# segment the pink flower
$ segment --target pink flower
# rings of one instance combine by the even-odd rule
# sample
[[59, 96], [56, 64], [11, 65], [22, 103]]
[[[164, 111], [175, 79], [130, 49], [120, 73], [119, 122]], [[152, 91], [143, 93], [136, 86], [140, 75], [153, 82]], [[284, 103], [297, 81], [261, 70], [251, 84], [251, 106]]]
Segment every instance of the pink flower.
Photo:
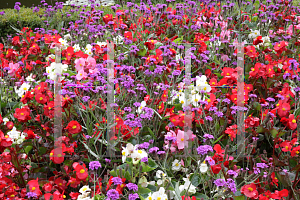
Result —
[[184, 149], [185, 146], [188, 146], [188, 142], [189, 138], [188, 134], [185, 134], [185, 132], [180, 130], [178, 130], [177, 137], [177, 143], [178, 149]]
[[94, 69], [89, 69], [89, 73], [92, 74], [96, 74], [98, 71], [98, 69], [96, 68]]
[[85, 59], [83, 58], [78, 58], [80, 59], [76, 59], [75, 62], [75, 67], [77, 70], [78, 71], [83, 70], [85, 65]]
[[82, 68], [79, 72], [78, 70], [78, 74], [76, 75], [76, 79], [79, 80], [80, 80], [87, 77], [87, 72], [86, 74]]
[[94, 69], [96, 66], [96, 60], [93, 58], [89, 56], [86, 60], [88, 64], [87, 63], [87, 68], [92, 69]]
[[9, 63], [9, 65], [10, 71], [9, 69], [8, 73], [10, 76], [14, 76], [18, 69], [20, 65], [18, 63], [12, 64], [14, 63]]

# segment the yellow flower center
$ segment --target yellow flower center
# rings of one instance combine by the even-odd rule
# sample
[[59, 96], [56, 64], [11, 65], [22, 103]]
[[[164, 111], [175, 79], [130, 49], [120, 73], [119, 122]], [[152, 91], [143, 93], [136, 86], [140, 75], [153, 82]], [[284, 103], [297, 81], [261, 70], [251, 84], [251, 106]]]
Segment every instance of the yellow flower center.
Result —
[[32, 190], [35, 190], [37, 188], [33, 187], [32, 186]]
[[24, 113], [21, 113], [21, 115], [24, 115]]
[[78, 127], [75, 125], [71, 127], [74, 129], [76, 129]]
[[121, 155], [125, 156], [126, 155], [125, 151], [121, 153], [123, 154]]
[[184, 138], [181, 138], [181, 141], [184, 141]]
[[80, 173], [84, 173], [85, 171], [86, 170], [82, 169], [81, 168]]
[[287, 109], [283, 108], [281, 109], [284, 111]]
[[296, 120], [294, 119], [293, 118], [292, 123], [296, 123]]
[[177, 163], [174, 165], [178, 167], [180, 165]]
[[253, 188], [249, 187], [248, 189], [251, 193], [253, 190]]
[[138, 153], [141, 154], [142, 152], [142, 150], [138, 150]]
[[209, 99], [206, 101], [209, 103], [212, 101]]
[[6, 135], [5, 138], [8, 138], [10, 136]]
[[43, 100], [43, 96], [42, 98], [41, 96], [39, 100]]
[[287, 146], [285, 146], [285, 149], [288, 150], [290, 148]]

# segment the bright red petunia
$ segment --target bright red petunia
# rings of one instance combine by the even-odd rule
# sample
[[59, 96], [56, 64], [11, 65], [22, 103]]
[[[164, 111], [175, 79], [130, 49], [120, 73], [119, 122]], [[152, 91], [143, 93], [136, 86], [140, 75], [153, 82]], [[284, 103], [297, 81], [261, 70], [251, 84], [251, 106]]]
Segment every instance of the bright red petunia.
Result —
[[26, 122], [31, 119], [30, 113], [30, 109], [27, 107], [22, 107], [24, 108], [19, 109], [21, 108], [16, 108], [14, 115], [15, 118], [18, 119], [19, 122]]
[[30, 192], [33, 192], [37, 194], [38, 196], [42, 194], [39, 187], [38, 178], [36, 180], [32, 180], [28, 182]]
[[84, 180], [88, 177], [88, 173], [87, 173], [88, 171], [86, 167], [85, 168], [85, 164], [84, 163], [82, 167], [79, 163], [75, 162], [74, 164], [73, 162], [73, 167], [75, 170], [73, 171], [76, 171], [76, 176], [78, 180]]

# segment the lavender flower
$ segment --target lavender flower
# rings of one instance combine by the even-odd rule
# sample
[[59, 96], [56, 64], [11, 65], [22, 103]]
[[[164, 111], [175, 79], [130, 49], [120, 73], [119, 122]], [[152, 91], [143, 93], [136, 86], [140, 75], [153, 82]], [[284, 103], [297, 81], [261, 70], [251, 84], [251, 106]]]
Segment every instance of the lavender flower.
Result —
[[89, 169], [93, 170], [97, 170], [97, 169], [102, 167], [100, 162], [98, 161], [91, 161], [89, 164]]
[[125, 186], [130, 190], [132, 190], [136, 192], [137, 190], [138, 192], [138, 186], [136, 184], [132, 183], [129, 183]]
[[212, 152], [213, 152], [213, 148], [209, 145], [201, 145], [203, 146], [199, 146], [197, 149], [198, 154], [204, 155], [208, 153], [209, 151]]
[[123, 182], [121, 178], [117, 177], [113, 177], [112, 180], [112, 181], [114, 184], [115, 185], [121, 185]]
[[111, 200], [115, 200], [119, 199], [119, 193], [116, 191], [118, 190], [112, 189], [108, 191], [107, 194], [108, 198]]
[[139, 195], [136, 193], [132, 194], [129, 194], [128, 200], [135, 200], [139, 198]]

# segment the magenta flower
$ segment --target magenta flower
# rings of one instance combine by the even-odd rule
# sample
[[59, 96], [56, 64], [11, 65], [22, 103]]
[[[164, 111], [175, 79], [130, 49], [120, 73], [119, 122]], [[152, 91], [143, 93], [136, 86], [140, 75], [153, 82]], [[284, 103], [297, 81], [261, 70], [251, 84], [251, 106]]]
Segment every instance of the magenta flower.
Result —
[[178, 130], [177, 137], [177, 143], [178, 149], [184, 149], [185, 146], [188, 146], [188, 142], [189, 136], [188, 134], [185, 134], [185, 132], [180, 130]]

